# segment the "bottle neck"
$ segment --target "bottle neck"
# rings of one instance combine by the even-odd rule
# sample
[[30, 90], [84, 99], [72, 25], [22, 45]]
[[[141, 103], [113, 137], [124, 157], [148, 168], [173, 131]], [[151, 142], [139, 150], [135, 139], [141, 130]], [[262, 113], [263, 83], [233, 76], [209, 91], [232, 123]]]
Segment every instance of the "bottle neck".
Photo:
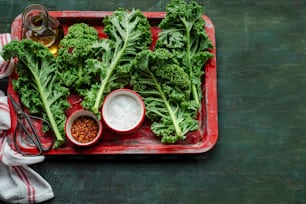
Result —
[[36, 4], [32, 4], [27, 7], [24, 10], [22, 14], [22, 19], [23, 25], [25, 28], [25, 29], [40, 33], [44, 31], [48, 26], [48, 11], [42, 5]]

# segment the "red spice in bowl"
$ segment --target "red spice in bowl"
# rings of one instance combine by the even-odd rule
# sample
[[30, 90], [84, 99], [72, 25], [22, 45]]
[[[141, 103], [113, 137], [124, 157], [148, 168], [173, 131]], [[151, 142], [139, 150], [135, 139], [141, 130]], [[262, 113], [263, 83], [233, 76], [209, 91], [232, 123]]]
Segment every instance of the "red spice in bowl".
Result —
[[101, 121], [96, 118], [92, 112], [85, 110], [78, 110], [71, 114], [69, 118], [67, 119], [65, 129], [67, 137], [71, 142], [77, 145], [82, 146], [87, 146], [93, 144], [98, 141], [102, 134], [102, 125]]
[[86, 116], [81, 116], [75, 120], [71, 127], [71, 134], [78, 142], [85, 143], [92, 142], [90, 141], [94, 140], [98, 133], [99, 128], [98, 124], [93, 118]]

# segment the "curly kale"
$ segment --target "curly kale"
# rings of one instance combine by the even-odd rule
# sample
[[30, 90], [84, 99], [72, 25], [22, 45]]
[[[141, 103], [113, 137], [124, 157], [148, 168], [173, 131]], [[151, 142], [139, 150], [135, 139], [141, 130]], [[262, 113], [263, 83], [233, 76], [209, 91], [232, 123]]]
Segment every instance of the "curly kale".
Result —
[[50, 123], [56, 137], [56, 147], [63, 143], [65, 140], [63, 136], [64, 134], [64, 125], [66, 120], [65, 111], [70, 105], [67, 100], [70, 91], [64, 86], [59, 74], [57, 65], [54, 57], [48, 49], [40, 43], [29, 40], [23, 40], [19, 41], [12, 41], [3, 47], [3, 57], [8, 60], [12, 57], [18, 57], [17, 69], [18, 79], [13, 81], [14, 90], [17, 92], [21, 99], [22, 104], [29, 109], [30, 113], [35, 114], [42, 114], [42, 117]]
[[203, 73], [203, 66], [209, 58], [213, 57], [212, 53], [208, 51], [213, 46], [204, 28], [205, 26], [205, 22], [203, 18], [204, 10], [202, 6], [193, 1], [188, 3], [183, 0], [172, 0], [167, 6], [166, 11], [166, 15], [159, 25], [160, 31], [156, 45], [156, 48], [165, 48], [172, 52], [176, 57], [180, 64], [185, 70], [189, 76], [192, 89], [191, 95], [191, 99], [200, 107], [202, 97], [201, 86]]
[[83, 88], [89, 86], [91, 82], [95, 75], [94, 70], [87, 68], [85, 61], [89, 58], [93, 58], [95, 53], [95, 49], [91, 46], [98, 41], [98, 33], [95, 28], [84, 23], [77, 23], [70, 26], [66, 35], [60, 42], [59, 48], [56, 60], [60, 67], [61, 75], [65, 82], [66, 86], [78, 91], [79, 88]]
[[187, 132], [198, 129], [198, 122], [195, 118], [196, 110], [197, 108], [195, 103], [189, 100], [189, 96], [191, 91], [190, 80], [188, 75], [178, 63], [175, 57], [172, 53], [165, 49], [160, 48], [153, 51], [146, 50], [138, 54], [134, 62], [132, 71], [131, 84], [134, 90], [138, 92], [143, 97], [146, 107], [146, 116], [153, 121], [151, 128], [154, 134], [162, 137], [161, 141], [167, 143], [173, 143], [177, 141], [185, 139]]
[[99, 80], [93, 83], [92, 84], [90, 89], [85, 89], [80, 92], [84, 99], [82, 103], [82, 106], [91, 110], [96, 114], [98, 114], [104, 98], [104, 96], [112, 90], [123, 87], [129, 84], [130, 76], [131, 62], [135, 57], [137, 53], [148, 48], [151, 43], [151, 35], [149, 22], [140, 10], [136, 10], [128, 11], [123, 9], [119, 9], [111, 15], [106, 17], [103, 21], [105, 26], [104, 31], [108, 36], [108, 39], [103, 39], [94, 45], [94, 48], [98, 50], [101, 60], [97, 59], [90, 59], [86, 60], [88, 69], [95, 70], [95, 73], [99, 73]]

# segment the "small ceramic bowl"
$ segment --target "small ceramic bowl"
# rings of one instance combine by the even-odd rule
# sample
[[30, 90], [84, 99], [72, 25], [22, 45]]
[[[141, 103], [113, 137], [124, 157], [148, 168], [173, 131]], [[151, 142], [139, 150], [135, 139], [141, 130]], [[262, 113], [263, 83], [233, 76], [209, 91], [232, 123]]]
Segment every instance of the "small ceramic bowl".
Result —
[[132, 90], [123, 88], [113, 91], [106, 96], [104, 102], [102, 109], [102, 116], [105, 123], [109, 128], [118, 133], [129, 133], [135, 130], [140, 127], [145, 117], [145, 106], [143, 100], [139, 94]]
[[74, 112], [69, 116], [66, 122], [65, 126], [65, 130], [67, 138], [74, 144], [80, 146], [88, 146], [93, 144], [97, 142], [100, 138], [102, 134], [102, 122], [99, 120], [97, 118], [91, 111], [81, 109]]

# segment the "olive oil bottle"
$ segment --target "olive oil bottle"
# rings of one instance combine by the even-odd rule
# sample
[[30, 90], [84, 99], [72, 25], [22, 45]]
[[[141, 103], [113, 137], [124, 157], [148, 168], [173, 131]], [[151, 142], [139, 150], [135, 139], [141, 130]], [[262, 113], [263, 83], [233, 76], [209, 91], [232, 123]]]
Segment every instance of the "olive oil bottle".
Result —
[[30, 39], [37, 42], [41, 43], [49, 49], [51, 53], [55, 55], [57, 54], [58, 46], [60, 39], [63, 38], [63, 31], [62, 27], [57, 19], [49, 15], [47, 9], [43, 6], [39, 4], [32, 4], [27, 6], [22, 13], [23, 32], [22, 39]]

